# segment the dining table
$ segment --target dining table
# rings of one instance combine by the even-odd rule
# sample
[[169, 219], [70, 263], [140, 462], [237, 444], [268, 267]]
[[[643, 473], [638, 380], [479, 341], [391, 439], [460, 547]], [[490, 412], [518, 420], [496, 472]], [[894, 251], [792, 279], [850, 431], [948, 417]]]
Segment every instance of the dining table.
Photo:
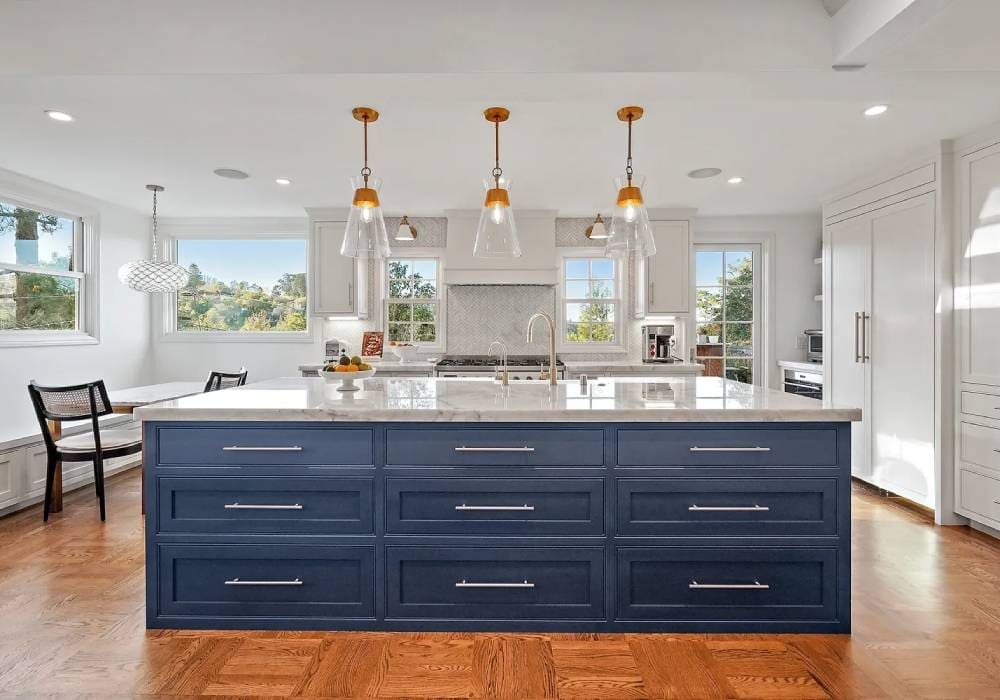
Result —
[[[112, 412], [118, 414], [131, 414], [138, 407], [201, 393], [205, 390], [205, 381], [177, 381], [123, 388], [109, 391], [108, 395]], [[60, 463], [55, 470], [50, 506], [50, 513], [61, 512], [63, 505], [62, 470]], [[61, 422], [50, 421], [50, 429], [53, 440], [59, 440], [62, 436]], [[142, 478], [144, 494], [144, 469]], [[145, 500], [143, 496], [142, 502], [144, 511]]]

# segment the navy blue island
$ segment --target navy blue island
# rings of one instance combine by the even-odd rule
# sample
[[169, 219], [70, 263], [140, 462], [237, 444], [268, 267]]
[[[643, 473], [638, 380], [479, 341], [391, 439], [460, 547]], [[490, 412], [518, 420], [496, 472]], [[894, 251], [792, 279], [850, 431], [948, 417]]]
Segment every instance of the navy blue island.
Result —
[[850, 430], [860, 411], [717, 378], [611, 379], [579, 383], [500, 385], [489, 380], [375, 378], [351, 394], [319, 378], [283, 378], [141, 408], [145, 439], [147, 626], [151, 628], [325, 630], [449, 630], [619, 632], [850, 632]]

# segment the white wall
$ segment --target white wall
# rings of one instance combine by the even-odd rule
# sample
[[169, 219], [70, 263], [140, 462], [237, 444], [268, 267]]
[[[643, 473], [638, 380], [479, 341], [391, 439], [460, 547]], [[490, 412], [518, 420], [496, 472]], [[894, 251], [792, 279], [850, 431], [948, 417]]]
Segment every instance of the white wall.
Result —
[[0, 169], [0, 195], [16, 191], [20, 199], [59, 209], [98, 217], [99, 256], [100, 266], [98, 291], [100, 311], [99, 344], [0, 348], [0, 442], [36, 435], [39, 431], [26, 388], [29, 378], [44, 384], [69, 384], [103, 378], [110, 390], [145, 383], [152, 377], [150, 354], [150, 317], [148, 296], [126, 289], [117, 279], [117, 270], [125, 262], [150, 255], [149, 216]]
[[298, 364], [321, 362], [324, 356], [323, 341], [323, 320], [314, 318], [310, 321], [319, 325], [312, 342], [248, 342], [226, 341], [213, 342], [195, 341], [157, 341], [154, 345], [154, 381], [161, 382], [180, 380], [204, 380], [212, 370], [235, 371], [244, 365], [248, 370], [248, 382], [277, 377], [298, 376]]

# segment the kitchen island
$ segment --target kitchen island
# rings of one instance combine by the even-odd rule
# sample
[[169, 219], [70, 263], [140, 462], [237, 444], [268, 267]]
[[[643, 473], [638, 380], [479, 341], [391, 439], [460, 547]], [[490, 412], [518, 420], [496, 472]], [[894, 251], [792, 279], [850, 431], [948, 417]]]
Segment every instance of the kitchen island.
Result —
[[431, 630], [848, 632], [850, 628], [850, 422], [861, 418], [854, 408], [828, 408], [807, 399], [718, 378], [672, 377], [502, 386], [490, 380], [374, 378], [357, 393], [340, 392], [320, 378], [284, 378], [172, 401], [136, 411], [144, 423], [147, 509], [147, 627], [160, 628]]

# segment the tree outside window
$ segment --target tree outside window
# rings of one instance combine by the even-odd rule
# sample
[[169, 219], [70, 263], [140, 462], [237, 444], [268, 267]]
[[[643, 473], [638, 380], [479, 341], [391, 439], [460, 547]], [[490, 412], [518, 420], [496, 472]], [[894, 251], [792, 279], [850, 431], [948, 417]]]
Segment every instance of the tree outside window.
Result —
[[617, 294], [617, 263], [611, 258], [566, 258], [563, 263], [563, 336], [566, 343], [612, 344], [616, 342], [617, 315], [620, 304]]
[[696, 256], [697, 357], [706, 367], [706, 376], [722, 376], [748, 383], [753, 382], [754, 336], [754, 253], [748, 250], [698, 250]]
[[436, 343], [439, 338], [439, 299], [438, 270], [439, 264], [437, 259], [426, 258], [422, 259], [391, 259], [386, 262], [386, 319], [388, 341], [400, 343]]

